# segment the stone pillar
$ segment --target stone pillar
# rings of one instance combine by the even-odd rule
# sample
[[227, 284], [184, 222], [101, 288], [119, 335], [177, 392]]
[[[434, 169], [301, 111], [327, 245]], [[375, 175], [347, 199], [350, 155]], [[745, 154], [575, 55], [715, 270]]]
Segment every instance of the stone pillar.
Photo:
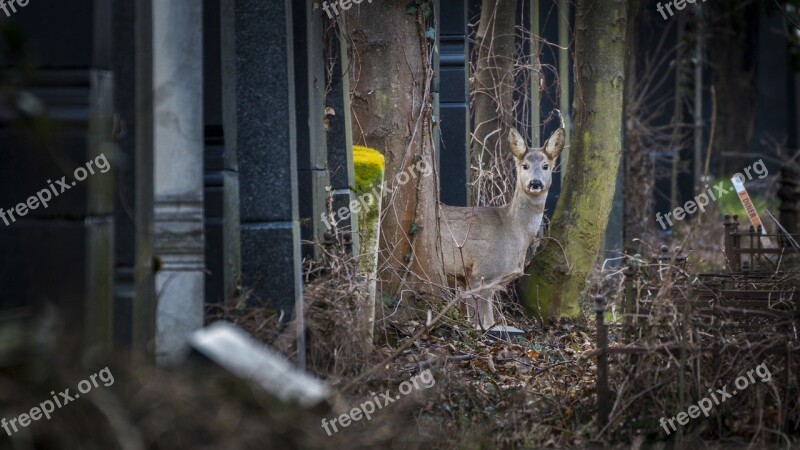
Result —
[[206, 289], [206, 304], [213, 304], [239, 297], [241, 293], [241, 278], [239, 232], [239, 201], [238, 172], [235, 152], [226, 148], [223, 127], [222, 94], [221, 11], [220, 0], [203, 0], [204, 82], [205, 149], [205, 189]]
[[135, 148], [134, 164], [135, 168], [135, 244], [133, 321], [131, 334], [133, 358], [138, 361], [149, 359], [152, 355], [152, 343], [155, 339], [156, 319], [156, 304], [154, 280], [153, 217], [153, 203], [154, 189], [153, 174], [154, 156], [153, 139], [154, 109], [153, 94], [153, 0], [140, 0], [135, 3], [134, 19], [135, 29], [135, 132], [134, 136]]
[[[351, 214], [347, 220], [339, 220], [340, 216], [337, 212], [342, 208], [349, 208], [350, 203], [357, 197], [350, 187], [355, 185], [355, 177], [354, 173], [352, 131], [350, 108], [350, 90], [346, 44], [339, 36], [344, 36], [343, 30], [346, 17], [340, 14], [338, 22], [334, 25], [326, 20], [326, 29], [331, 31], [325, 36], [327, 59], [333, 61], [333, 69], [330, 73], [330, 89], [325, 100], [325, 105], [330, 114], [326, 117], [327, 125], [327, 159], [332, 196], [331, 212], [335, 212], [338, 222], [337, 226], [339, 230], [358, 230], [358, 214]], [[357, 255], [357, 245], [353, 248]]]
[[298, 209], [295, 102], [292, 13], [290, 0], [223, 0], [221, 4], [223, 85], [223, 123], [227, 152], [235, 152], [238, 164], [241, 232], [242, 288], [251, 292], [250, 305], [270, 304], [278, 310], [284, 323], [297, 317], [298, 364], [304, 366], [304, 351], [302, 313], [302, 287]]
[[[0, 310], [13, 309], [25, 314], [40, 315], [53, 304], [61, 321], [69, 326], [59, 344], [60, 351], [71, 358], [110, 343], [111, 273], [113, 266], [112, 172], [99, 170], [97, 156], [103, 152], [113, 168], [114, 163], [107, 147], [110, 129], [112, 77], [110, 71], [110, 0], [93, 0], [76, 3], [53, 3], [43, 7], [29, 5], [7, 18], [1, 12], [0, 27], [17, 30], [14, 35], [25, 36], [20, 55], [13, 56], [16, 51], [0, 51], [0, 65], [3, 69], [3, 89], [9, 100], [24, 92], [25, 102], [0, 102], [0, 205], [5, 215], [0, 227]], [[38, 198], [34, 195], [63, 177], [69, 187], [60, 193]], [[36, 61], [36, 68], [18, 64], [26, 60]], [[13, 217], [7, 214], [13, 208], [16, 212]]]
[[239, 194], [239, 181], [235, 149], [231, 149], [226, 143], [223, 160], [224, 165], [223, 176], [223, 254], [224, 300], [235, 298], [242, 294], [241, 242]]
[[136, 5], [132, 2], [119, 2], [113, 5], [113, 18], [111, 23], [113, 48], [114, 100], [114, 134], [115, 150], [113, 158], [116, 194], [114, 198], [115, 203], [114, 256], [114, 303], [113, 314], [114, 318], [113, 335], [115, 347], [130, 350], [132, 342], [132, 314], [135, 296], [134, 271], [136, 250], [135, 241], [136, 231], [134, 214], [136, 169], [134, 162], [136, 153], [135, 140], [136, 120]]
[[[297, 128], [299, 211], [302, 240], [319, 242], [323, 241], [326, 228], [319, 216], [326, 211], [327, 192], [325, 188], [331, 184], [327, 164], [327, 147], [324, 121], [326, 117], [324, 104], [326, 75], [325, 68], [323, 17], [318, 10], [314, 11], [313, 4], [316, 0], [296, 0], [293, 4], [294, 45]], [[320, 246], [312, 244], [303, 244], [303, 257], [317, 259], [320, 254]]]
[[455, 206], [468, 206], [468, 194], [467, 183], [470, 176], [469, 164], [470, 100], [468, 87], [470, 52], [467, 37], [469, 0], [445, 1], [441, 7], [445, 13], [436, 15], [439, 29], [436, 34], [438, 45], [438, 67], [435, 71], [437, 75], [432, 84], [434, 98], [439, 104], [434, 132], [440, 136], [441, 142], [437, 143], [437, 168], [440, 179], [440, 200], [445, 204]]
[[[531, 141], [534, 146], [540, 145], [541, 139], [540, 134], [541, 114], [541, 101], [540, 84], [543, 78], [539, 62], [539, 58], [542, 46], [540, 40], [532, 38], [530, 44], [530, 56], [533, 67], [531, 75], [530, 87], [531, 103]], [[531, 0], [529, 4], [529, 9], [528, 13], [530, 22], [531, 35], [536, 37], [540, 36], [540, 0]]]
[[152, 0], [152, 87], [142, 93], [152, 98], [152, 122], [139, 125], [152, 128], [153, 176], [153, 244], [156, 301], [155, 330], [155, 356], [158, 364], [170, 364], [188, 350], [187, 335], [203, 326], [204, 286], [203, 160], [204, 142], [203, 136], [202, 3], [194, 0]]
[[[86, 280], [85, 339], [88, 346], [109, 349], [112, 343], [114, 268], [114, 177], [111, 172], [103, 176], [91, 176], [86, 180], [87, 190], [86, 244], [87, 265]], [[107, 172], [114, 166], [115, 157], [112, 139], [114, 78], [111, 69], [112, 65], [110, 41], [111, 33], [111, 0], [96, 0], [93, 5], [94, 11], [93, 66], [90, 75], [89, 118], [87, 160], [108, 162]]]

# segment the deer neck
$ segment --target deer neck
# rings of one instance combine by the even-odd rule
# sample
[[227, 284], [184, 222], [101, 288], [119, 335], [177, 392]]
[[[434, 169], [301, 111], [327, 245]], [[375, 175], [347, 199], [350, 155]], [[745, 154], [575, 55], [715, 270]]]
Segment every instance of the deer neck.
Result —
[[514, 231], [526, 237], [528, 245], [535, 239], [541, 225], [546, 201], [546, 195], [541, 195], [537, 197], [533, 197], [526, 194], [517, 189], [515, 192], [508, 209], [508, 219]]

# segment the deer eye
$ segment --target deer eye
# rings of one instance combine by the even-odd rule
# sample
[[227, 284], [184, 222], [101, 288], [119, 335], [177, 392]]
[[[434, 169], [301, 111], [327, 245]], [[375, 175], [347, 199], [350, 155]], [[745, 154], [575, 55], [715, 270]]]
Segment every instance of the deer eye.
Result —
[[549, 170], [549, 164], [545, 163], [542, 167], [544, 171]]
[[523, 163], [522, 166], [522, 167], [524, 170], [528, 170], [529, 169], [529, 165], [527, 163]]

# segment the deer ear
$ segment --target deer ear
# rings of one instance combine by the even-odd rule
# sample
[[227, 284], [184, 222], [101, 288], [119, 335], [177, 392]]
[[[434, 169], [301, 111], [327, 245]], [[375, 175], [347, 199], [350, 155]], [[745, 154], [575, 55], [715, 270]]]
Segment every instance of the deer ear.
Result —
[[524, 140], [515, 128], [511, 128], [508, 135], [508, 144], [511, 151], [514, 156], [518, 159], [522, 159], [527, 151], [527, 147]]
[[563, 128], [559, 128], [553, 133], [543, 146], [543, 151], [551, 160], [555, 160], [557, 156], [561, 153], [564, 147], [565, 143], [565, 132]]

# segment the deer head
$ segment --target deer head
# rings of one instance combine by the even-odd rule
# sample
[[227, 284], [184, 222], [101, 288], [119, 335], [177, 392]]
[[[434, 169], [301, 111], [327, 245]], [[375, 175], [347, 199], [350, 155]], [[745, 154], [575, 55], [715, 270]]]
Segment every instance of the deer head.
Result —
[[509, 147], [515, 158], [516, 162], [517, 184], [516, 189], [530, 196], [535, 197], [546, 195], [552, 183], [552, 173], [556, 163], [556, 159], [563, 149], [565, 141], [564, 129], [560, 128], [554, 132], [541, 148], [528, 148], [524, 140], [517, 130], [512, 128], [509, 133], [508, 138]]

